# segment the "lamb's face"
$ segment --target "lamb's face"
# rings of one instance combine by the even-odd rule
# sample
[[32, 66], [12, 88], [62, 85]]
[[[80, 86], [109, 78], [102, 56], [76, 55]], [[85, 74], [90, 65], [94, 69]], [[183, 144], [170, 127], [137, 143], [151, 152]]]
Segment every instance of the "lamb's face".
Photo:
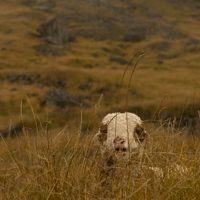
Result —
[[100, 127], [98, 132], [95, 136], [94, 141], [98, 142], [101, 146], [101, 152], [103, 156], [107, 159], [112, 162], [117, 161], [128, 161], [126, 160], [137, 158], [141, 156], [143, 151], [146, 134], [142, 121], [138, 116], [132, 113], [113, 113], [106, 115], [102, 121], [102, 125]]

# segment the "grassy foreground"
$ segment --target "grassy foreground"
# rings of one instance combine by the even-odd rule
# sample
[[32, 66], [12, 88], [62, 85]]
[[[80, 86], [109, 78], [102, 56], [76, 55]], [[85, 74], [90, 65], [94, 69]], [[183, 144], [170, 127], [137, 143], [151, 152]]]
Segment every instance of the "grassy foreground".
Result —
[[[160, 178], [147, 170], [142, 172], [136, 181], [125, 175], [131, 171], [136, 170], [129, 167], [122, 168], [119, 175], [110, 179], [109, 187], [102, 184], [103, 180], [100, 173], [100, 154], [98, 146], [95, 146], [92, 140], [96, 130], [91, 134], [83, 135], [81, 132], [81, 123], [76, 132], [68, 132], [67, 128], [55, 134], [48, 127], [48, 119], [43, 123], [36, 119], [36, 127], [35, 129], [36, 135], [30, 133], [30, 129], [24, 127], [23, 134], [14, 139], [10, 138], [5, 139], [1, 138], [0, 161], [0, 199], [188, 199], [200, 199], [200, 193], [199, 189], [200, 185], [199, 174], [200, 170], [200, 144], [197, 138], [184, 138], [181, 131], [173, 130], [173, 124], [169, 124], [167, 129], [161, 125], [155, 126], [155, 124], [147, 124], [147, 128], [149, 135], [142, 165], [149, 167], [161, 167], [164, 172], [164, 177]], [[168, 175], [164, 170], [172, 168], [178, 164], [187, 169], [184, 173], [176, 170], [171, 170]]]

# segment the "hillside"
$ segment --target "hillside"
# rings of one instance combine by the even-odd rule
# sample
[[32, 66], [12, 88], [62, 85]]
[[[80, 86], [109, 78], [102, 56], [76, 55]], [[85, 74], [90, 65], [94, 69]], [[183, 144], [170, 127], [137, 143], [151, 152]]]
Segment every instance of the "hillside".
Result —
[[[34, 121], [31, 109], [43, 121], [48, 114], [53, 130], [68, 125], [73, 130], [80, 119], [81, 111], [83, 116], [83, 131], [87, 131], [90, 123], [90, 130], [96, 126], [103, 115], [109, 111], [126, 110], [138, 113], [144, 120], [150, 120], [155, 115], [156, 120], [159, 116], [164, 120], [169, 118], [173, 120], [174, 115], [178, 119], [182, 118], [181, 114], [185, 112], [183, 126], [193, 122], [197, 123], [200, 96], [199, 91], [200, 84], [199, 73], [200, 31], [199, 27], [200, 19], [199, 15], [200, 3], [196, 1], [178, 0], [174, 1], [168, 0], [161, 1], [157, 0], [142, 1], [132, 0], [112, 0], [108, 2], [101, 0], [73, 0], [67, 2], [63, 0], [52, 1], [44, 0], [20, 0], [6, 0], [0, 2], [0, 11], [1, 15], [0, 22], [0, 78], [1, 82], [0, 115], [0, 130], [7, 128], [10, 124], [20, 126], [23, 112], [24, 126], [33, 126]], [[126, 105], [128, 83], [136, 59], [131, 63], [121, 86], [120, 84], [124, 71], [129, 61], [138, 53], [145, 53], [144, 57], [140, 59], [133, 77], [128, 93], [128, 105]], [[100, 109], [95, 110], [95, 106], [103, 93], [103, 98]]]

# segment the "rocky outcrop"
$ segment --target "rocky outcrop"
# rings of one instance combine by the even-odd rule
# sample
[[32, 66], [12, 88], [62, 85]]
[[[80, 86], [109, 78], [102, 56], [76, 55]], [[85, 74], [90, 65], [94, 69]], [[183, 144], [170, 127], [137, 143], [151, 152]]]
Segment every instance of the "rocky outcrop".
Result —
[[15, 83], [21, 85], [28, 85], [35, 84], [40, 88], [47, 87], [51, 87], [64, 88], [66, 87], [66, 83], [64, 79], [57, 77], [59, 78], [54, 78], [54, 79], [49, 77], [45, 77], [43, 78], [39, 76], [41, 75], [30, 75], [20, 74], [16, 75], [14, 74], [12, 75], [8, 75], [1, 78], [2, 81], [8, 81], [10, 83]]
[[51, 88], [50, 88], [45, 98], [45, 103], [48, 107], [49, 106], [55, 105], [62, 108], [67, 107], [69, 108], [74, 107], [81, 107], [88, 108], [89, 106], [89, 105], [83, 102], [74, 96], [70, 94], [63, 90], [53, 87]]
[[5, 138], [9, 136], [12, 137], [14, 137], [19, 134], [22, 130], [22, 126], [20, 125], [15, 125], [17, 126], [13, 126], [0, 131], [0, 133], [4, 139]]
[[154, 21], [150, 20], [144, 20], [139, 17], [132, 20], [132, 21], [128, 27], [127, 25], [127, 29], [124, 35], [124, 41], [137, 42], [143, 41], [146, 38], [154, 35], [159, 36], [165, 39], [174, 40], [186, 37], [186, 34], [185, 34], [181, 32], [172, 24], [168, 22], [167, 24], [165, 21], [164, 25], [161, 23], [155, 23]]
[[40, 1], [36, 3], [32, 6], [32, 9], [43, 11], [48, 12], [52, 10], [52, 9], [56, 7], [56, 4], [54, 0], [42, 0], [44, 1]]
[[14, 75], [14, 74], [12, 75], [8, 75], [2, 78], [2, 80], [6, 80], [10, 82], [11, 83], [16, 83], [20, 85], [30, 85], [32, 84], [39, 79], [39, 76], [37, 75], [28, 76], [24, 74]]
[[21, 0], [21, 4], [28, 6], [32, 6], [38, 1], [36, 0]]
[[28, 6], [30, 6], [32, 9], [41, 11], [48, 12], [52, 10], [52, 9], [56, 7], [56, 3], [55, 0], [40, 0], [42, 1], [34, 0], [21, 0], [21, 4]]
[[124, 41], [133, 42], [139, 42], [145, 39], [146, 37], [147, 32], [146, 27], [146, 22], [145, 24], [140, 22], [141, 21], [135, 21], [130, 25], [132, 26], [128, 27], [124, 35]]
[[168, 51], [170, 49], [171, 45], [171, 43], [167, 41], [161, 41], [157, 42], [154, 42], [148, 45], [147, 48], [148, 49], [151, 51], [153, 51], [159, 53], [162, 51], [165, 52], [163, 51]]
[[116, 62], [122, 65], [128, 64], [128, 61], [123, 58], [124, 57], [118, 56], [112, 56], [114, 55], [110, 56], [109, 61], [112, 62]]
[[40, 34], [40, 36], [44, 41], [49, 43], [56, 44], [65, 43], [69, 41], [72, 37], [69, 33], [68, 31], [67, 24], [66, 16], [62, 13], [57, 13], [57, 14], [53, 16], [44, 22], [40, 24], [40, 25], [37, 30]]

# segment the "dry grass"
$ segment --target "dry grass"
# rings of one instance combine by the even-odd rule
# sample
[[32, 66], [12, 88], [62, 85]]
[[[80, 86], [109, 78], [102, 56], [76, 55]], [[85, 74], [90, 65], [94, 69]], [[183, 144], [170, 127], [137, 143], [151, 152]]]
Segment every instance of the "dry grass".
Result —
[[[101, 168], [100, 161], [99, 148], [93, 144], [92, 138], [93, 138], [95, 131], [88, 135], [83, 135], [78, 127], [76, 131], [70, 132], [68, 128], [56, 133], [48, 129], [49, 122], [46, 118], [43, 123], [39, 120], [36, 120], [35, 134], [31, 134], [28, 128], [23, 128], [23, 134], [14, 139], [11, 138], [1, 139], [0, 162], [0, 198], [3, 199], [188, 199], [198, 199], [200, 194], [199, 190], [200, 184], [199, 180], [200, 154], [199, 156], [200, 144], [197, 138], [191, 140], [182, 136], [181, 133], [173, 129], [173, 124], [169, 124], [167, 128], [150, 124], [148, 130], [150, 134], [148, 140], [141, 167], [144, 166], [143, 170], [139, 177], [133, 178], [127, 174], [134, 172], [135, 169], [128, 166], [123, 168], [116, 168], [120, 174], [114, 174], [117, 176], [107, 180], [107, 185], [102, 184], [105, 177], [102, 177], [100, 172]], [[159, 167], [163, 169], [164, 173], [164, 178], [160, 178], [145, 168], [147, 167]], [[167, 169], [177, 165], [178, 164], [188, 169], [184, 174], [173, 170], [168, 174]]]
[[[65, 56], [57, 57], [36, 55], [34, 47], [41, 43], [37, 38], [25, 36], [28, 31], [34, 33], [41, 22], [38, 18], [30, 21], [26, 16], [31, 13], [44, 18], [50, 17], [52, 13], [42, 13], [21, 5], [13, 0], [1, 2], [0, 10], [1, 14], [0, 25], [0, 49], [6, 49], [1, 51], [0, 58], [0, 77], [13, 74], [40, 75], [44, 77], [61, 78], [66, 80], [66, 87], [68, 92], [80, 97], [87, 98], [92, 109], [83, 110], [81, 114], [78, 108], [69, 113], [64, 109], [58, 110], [54, 108], [42, 108], [39, 101], [45, 98], [47, 88], [39, 88], [35, 85], [22, 85], [12, 84], [7, 81], [1, 81], [0, 88], [1, 92], [0, 129], [8, 128], [10, 124], [22, 123], [19, 106], [23, 99], [24, 126], [23, 133], [15, 138], [0, 139], [0, 199], [188, 199], [200, 199], [199, 186], [200, 144], [197, 138], [184, 138], [181, 132], [175, 131], [172, 123], [165, 126], [152, 124], [148, 124], [148, 130], [150, 134], [142, 165], [149, 167], [159, 167], [165, 170], [169, 167], [178, 164], [189, 169], [186, 173], [181, 175], [172, 171], [169, 178], [165, 176], [162, 180], [146, 170], [142, 171], [139, 178], [133, 179], [126, 174], [135, 170], [129, 167], [122, 169], [117, 169], [122, 173], [111, 179], [108, 188], [102, 184], [103, 179], [100, 173], [100, 161], [99, 148], [93, 144], [92, 139], [98, 124], [98, 120], [107, 112], [115, 110], [118, 100], [120, 110], [125, 110], [126, 102], [127, 88], [133, 65], [129, 68], [121, 86], [120, 96], [118, 96], [120, 79], [126, 67], [114, 62], [109, 62], [109, 56], [114, 55], [121, 56], [128, 61], [136, 53], [145, 51], [146, 55], [140, 62], [130, 86], [130, 91], [134, 90], [137, 94], [129, 97], [127, 111], [140, 105], [145, 109], [151, 107], [151, 112], [155, 112], [154, 108], [162, 102], [160, 109], [170, 107], [182, 107], [187, 99], [187, 104], [192, 104], [198, 102], [200, 97], [197, 91], [199, 87], [199, 52], [192, 52], [184, 46], [186, 39], [169, 41], [172, 46], [165, 52], [161, 52], [163, 59], [163, 64], [158, 63], [158, 52], [147, 48], [150, 45], [164, 40], [153, 36], [139, 43], [133, 43], [121, 41], [94, 41], [77, 37], [77, 42], [64, 45]], [[186, 31], [190, 38], [200, 39], [199, 22], [194, 16], [199, 12], [186, 9], [187, 15], [182, 16], [179, 10], [173, 9], [161, 2], [156, 8], [164, 7], [162, 15], [171, 22], [178, 20], [180, 29]], [[104, 100], [101, 104], [101, 109], [98, 114], [93, 110], [100, 107], [96, 103], [101, 95], [101, 89], [109, 89], [104, 94]], [[92, 83], [91, 91], [79, 91], [79, 86], [87, 83]], [[37, 114], [36, 121], [31, 115], [31, 111], [27, 102], [26, 95], [28, 96], [31, 104]], [[80, 7], [85, 6], [81, 12], [88, 14], [88, 6], [83, 3]], [[68, 27], [76, 28], [83, 24], [72, 23]], [[47, 109], [50, 113], [48, 118], [40, 113], [45, 113]], [[153, 8], [156, 1], [152, 0], [149, 4]], [[101, 15], [103, 20], [107, 20], [107, 16]], [[60, 130], [63, 125], [67, 126], [64, 130]], [[95, 12], [90, 9], [91, 15]], [[55, 115], [52, 111], [60, 113]], [[160, 10], [155, 11], [159, 14]]]

